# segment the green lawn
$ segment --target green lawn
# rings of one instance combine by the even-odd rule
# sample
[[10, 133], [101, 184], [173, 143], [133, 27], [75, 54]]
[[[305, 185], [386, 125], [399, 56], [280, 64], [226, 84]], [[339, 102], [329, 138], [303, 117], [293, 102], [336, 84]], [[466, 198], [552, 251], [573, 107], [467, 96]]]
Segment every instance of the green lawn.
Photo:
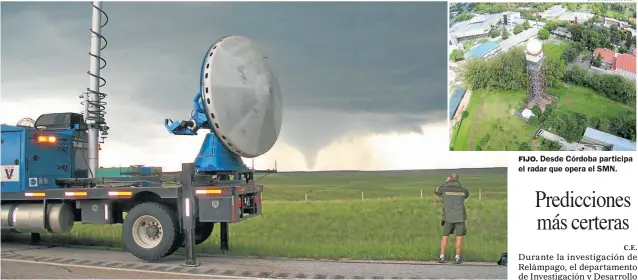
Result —
[[[460, 151], [477, 150], [477, 145], [481, 145], [482, 150], [501, 151], [505, 151], [518, 150], [521, 142], [529, 142], [537, 129], [512, 114], [512, 112], [517, 111], [520, 106], [525, 100], [526, 96], [526, 92], [522, 90], [507, 92], [502, 92], [491, 90], [479, 89], [474, 91], [467, 109], [469, 115], [456, 129], [453, 133], [452, 144], [455, 151]], [[482, 110], [480, 110], [482, 99], [485, 99]]]
[[[536, 149], [531, 137], [536, 131], [536, 127], [513, 115], [512, 111], [517, 110], [526, 100], [526, 90], [512, 91], [504, 91], [488, 89], [473, 90], [467, 109], [469, 116], [454, 128], [450, 145], [451, 149], [458, 151], [483, 150], [498, 151], [512, 151], [527, 148]], [[636, 115], [636, 108], [609, 99], [600, 95], [588, 88], [564, 83], [548, 89], [549, 94], [559, 97], [558, 101], [554, 104], [555, 109], [553, 114], [567, 116], [578, 113], [590, 118], [611, 118], [621, 115]], [[565, 45], [547, 44], [542, 47], [546, 56], [560, 57], [564, 51]]]
[[[510, 114], [512, 110], [518, 108], [524, 101], [526, 94], [524, 90], [512, 92], [482, 89], [474, 91], [467, 110], [470, 114], [453, 133], [451, 145], [455, 151], [477, 150], [477, 145], [481, 145], [481, 149], [495, 151], [508, 151], [517, 150], [524, 141], [532, 146], [531, 137], [537, 128]], [[598, 118], [603, 117], [610, 118], [620, 115], [636, 115], [636, 109], [634, 108], [599, 95], [589, 88], [563, 83], [557, 87], [549, 88], [548, 92], [559, 97], [559, 101], [555, 105], [554, 114], [567, 116], [573, 113], [578, 113], [591, 118]], [[484, 108], [479, 117], [478, 113], [482, 98], [485, 98]], [[473, 140], [474, 145], [470, 146], [472, 139], [472, 133], [474, 133]], [[481, 144], [481, 139], [486, 139], [485, 144]], [[479, 118], [478, 122], [474, 121]]]
[[606, 118], [612, 118], [619, 115], [635, 115], [637, 111], [635, 107], [620, 103], [599, 95], [591, 89], [583, 87], [562, 83], [559, 87], [549, 88], [549, 93], [559, 97], [561, 101], [556, 104], [554, 114], [569, 115], [573, 113], [579, 113], [589, 117]]
[[[433, 191], [451, 171], [390, 171], [386, 172], [339, 172], [285, 173], [269, 175], [259, 182], [265, 184], [263, 216], [230, 226], [231, 255], [283, 257], [409, 260], [433, 260], [438, 258], [442, 227], [440, 223], [441, 207]], [[468, 234], [465, 240], [463, 255], [467, 261], [496, 261], [507, 248], [507, 181], [505, 169], [459, 170], [462, 183], [470, 189], [471, 195], [466, 204], [468, 213]], [[44, 235], [42, 240], [76, 244], [121, 247], [120, 225], [85, 225], [77, 223], [69, 234]], [[217, 227], [212, 238], [197, 247], [197, 251], [215, 254], [219, 253], [219, 232]], [[24, 240], [25, 235], [3, 234], [3, 240]], [[448, 254], [453, 255], [454, 246], [450, 244]], [[308, 193], [309, 202], [304, 201], [304, 193]], [[361, 192], [365, 195], [362, 201]]]
[[546, 56], [550, 57], [561, 57], [564, 51], [565, 47], [564, 45], [550, 44], [547, 44], [543, 45], [543, 52]]

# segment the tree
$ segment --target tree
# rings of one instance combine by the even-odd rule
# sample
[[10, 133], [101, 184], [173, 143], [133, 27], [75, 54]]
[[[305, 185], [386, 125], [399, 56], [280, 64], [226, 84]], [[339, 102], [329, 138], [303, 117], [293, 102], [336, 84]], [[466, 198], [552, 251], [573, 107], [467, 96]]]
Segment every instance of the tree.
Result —
[[542, 40], [547, 40], [550, 36], [550, 31], [544, 28], [540, 30], [539, 30], [538, 34], [538, 38]]
[[542, 112], [539, 106], [537, 105], [535, 106], [531, 109], [531, 110], [535, 117], [536, 116], [538, 119], [542, 114]]
[[633, 140], [631, 141], [636, 141], [636, 122], [635, 117], [626, 116], [622, 115], [618, 115], [611, 120], [611, 126], [613, 127], [612, 134], [616, 135], [623, 138]]
[[528, 118], [528, 122], [530, 125], [537, 126], [539, 123], [538, 117], [534, 115]]
[[508, 39], [509, 37], [509, 32], [505, 29], [507, 28], [503, 28], [502, 31], [502, 39]]
[[599, 118], [596, 128], [599, 130], [610, 133], [611, 123], [609, 119], [605, 118], [601, 118], [600, 120]]
[[567, 81], [570, 81], [577, 85], [585, 85], [587, 82], [588, 77], [588, 73], [584, 70], [581, 69], [577, 67], [575, 67], [570, 71], [569, 71], [565, 77]]
[[612, 25], [610, 29], [610, 35], [609, 40], [614, 44], [619, 44], [622, 39], [622, 31], [618, 29], [619, 28], [615, 25]]
[[544, 123], [545, 121], [546, 120], [551, 118], [551, 115], [554, 110], [552, 104], [547, 104], [546, 106], [545, 104], [545, 109], [539, 117], [539, 122]]
[[572, 10], [570, 11], [578, 10], [579, 3], [565, 3], [563, 4], [567, 10]]
[[572, 24], [567, 27], [570, 32], [572, 35], [572, 40], [576, 42], [581, 41], [585, 42], [586, 44], [586, 41], [584, 41], [585, 37], [585, 34], [586, 30], [584, 26], [579, 24]]
[[544, 28], [550, 30], [548, 31], [552, 31], [559, 27], [559, 22], [555, 20], [550, 20], [545, 23]]
[[531, 149], [531, 147], [529, 143], [525, 142], [520, 142], [519, 144], [518, 151], [530, 151]]
[[523, 31], [524, 29], [522, 25], [516, 25], [513, 30], [513, 33], [516, 34], [517, 34]]
[[525, 20], [523, 24], [523, 27], [525, 30], [531, 28], [530, 24], [528, 20]]
[[600, 67], [602, 64], [602, 58], [601, 54], [599, 54], [594, 58], [596, 59], [592, 60], [592, 65], [596, 67]]
[[544, 117], [546, 118], [552, 114], [554, 110], [554, 106], [552, 104], [549, 104], [545, 105], [545, 111], [543, 113]]
[[489, 34], [491, 38], [495, 38], [499, 36], [501, 32], [500, 33], [498, 29], [493, 29], [491, 30], [490, 30]]
[[548, 85], [553, 86], [557, 84], [563, 78], [566, 73], [566, 63], [562, 57], [548, 56], [545, 61], [545, 66], [546, 80]]
[[588, 124], [587, 120], [582, 114], [573, 113], [572, 114], [558, 118], [554, 117], [553, 120], [556, 134], [560, 135], [568, 141], [571, 142], [576, 142], [580, 140]]
[[487, 134], [481, 138], [475, 145], [475, 150], [477, 151], [481, 151], [485, 150], [485, 147], [486, 149], [491, 137], [490, 134]]
[[525, 55], [518, 48], [513, 48], [506, 53], [502, 53], [490, 59], [472, 59], [467, 62], [465, 69], [462, 74], [470, 87], [475, 89], [482, 88], [496, 88], [506, 90], [518, 90], [525, 86], [527, 81], [525, 73], [526, 66]]
[[636, 83], [618, 75], [604, 74], [597, 74], [591, 75], [586, 70], [582, 70], [576, 67], [575, 67], [565, 75], [565, 79], [579, 85], [583, 85], [592, 89], [597, 93], [612, 100], [626, 104], [634, 107], [636, 103]]
[[572, 62], [578, 57], [579, 51], [576, 46], [575, 47], [573, 42], [572, 42], [564, 49], [563, 54], [562, 56], [565, 61], [569, 63]]
[[454, 20], [454, 22], [459, 22], [469, 20], [473, 17], [471, 14], [465, 13], [461, 13], [461, 14], [457, 16]]
[[559, 151], [561, 147], [561, 145], [555, 142], [554, 142], [544, 139], [542, 142], [540, 149], [543, 151]]
[[628, 48], [624, 46], [620, 46], [618, 49], [618, 52], [621, 53], [627, 53], [629, 52]]
[[463, 60], [464, 58], [464, 52], [459, 49], [455, 49], [451, 52], [450, 56], [450, 60], [457, 61]]
[[636, 39], [634, 36], [632, 36], [631, 32], [627, 32], [625, 36], [625, 46], [629, 49], [631, 48], [634, 43], [635, 43]]

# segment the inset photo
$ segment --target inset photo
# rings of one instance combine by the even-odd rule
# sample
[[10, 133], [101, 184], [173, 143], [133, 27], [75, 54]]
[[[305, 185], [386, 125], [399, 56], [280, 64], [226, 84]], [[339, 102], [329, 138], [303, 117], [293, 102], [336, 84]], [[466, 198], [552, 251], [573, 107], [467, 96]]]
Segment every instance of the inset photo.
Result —
[[448, 82], [450, 150], [455, 151], [636, 151], [636, 4], [631, 3], [471, 3], [450, 3], [449, 13], [448, 50], [449, 59]]

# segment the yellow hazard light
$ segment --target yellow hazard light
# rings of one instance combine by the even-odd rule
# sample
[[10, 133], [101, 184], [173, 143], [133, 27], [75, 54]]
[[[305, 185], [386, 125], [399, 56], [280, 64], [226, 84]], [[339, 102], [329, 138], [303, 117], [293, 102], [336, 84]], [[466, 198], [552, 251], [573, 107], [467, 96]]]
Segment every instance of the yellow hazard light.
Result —
[[43, 193], [39, 192], [37, 193], [25, 193], [25, 197], [45, 197], [46, 195], [46, 193]]
[[108, 194], [110, 196], [132, 196], [132, 192], [128, 191], [109, 191]]
[[42, 143], [55, 144], [57, 141], [57, 137], [55, 136], [49, 136], [41, 135], [37, 137], [37, 141], [38, 143]]
[[195, 191], [195, 193], [200, 195], [215, 194], [221, 194], [224, 192], [220, 189], [199, 189]]
[[87, 196], [87, 192], [65, 192], [65, 196], [74, 196], [76, 197], [81, 196]]

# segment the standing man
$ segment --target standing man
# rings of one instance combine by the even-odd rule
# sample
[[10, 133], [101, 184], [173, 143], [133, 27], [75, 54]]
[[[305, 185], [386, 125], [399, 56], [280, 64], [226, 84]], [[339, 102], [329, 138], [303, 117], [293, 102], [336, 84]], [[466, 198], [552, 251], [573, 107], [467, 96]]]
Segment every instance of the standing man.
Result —
[[462, 261], [461, 260], [462, 238], [467, 234], [466, 227], [466, 214], [464, 202], [469, 196], [469, 191], [461, 185], [457, 174], [453, 173], [443, 186], [439, 187], [435, 190], [435, 194], [441, 198], [443, 202], [443, 236], [441, 242], [441, 255], [440, 253], [439, 263], [445, 263], [445, 252], [448, 242], [449, 235], [454, 234], [456, 238], [456, 250], [455, 263], [459, 265]]

